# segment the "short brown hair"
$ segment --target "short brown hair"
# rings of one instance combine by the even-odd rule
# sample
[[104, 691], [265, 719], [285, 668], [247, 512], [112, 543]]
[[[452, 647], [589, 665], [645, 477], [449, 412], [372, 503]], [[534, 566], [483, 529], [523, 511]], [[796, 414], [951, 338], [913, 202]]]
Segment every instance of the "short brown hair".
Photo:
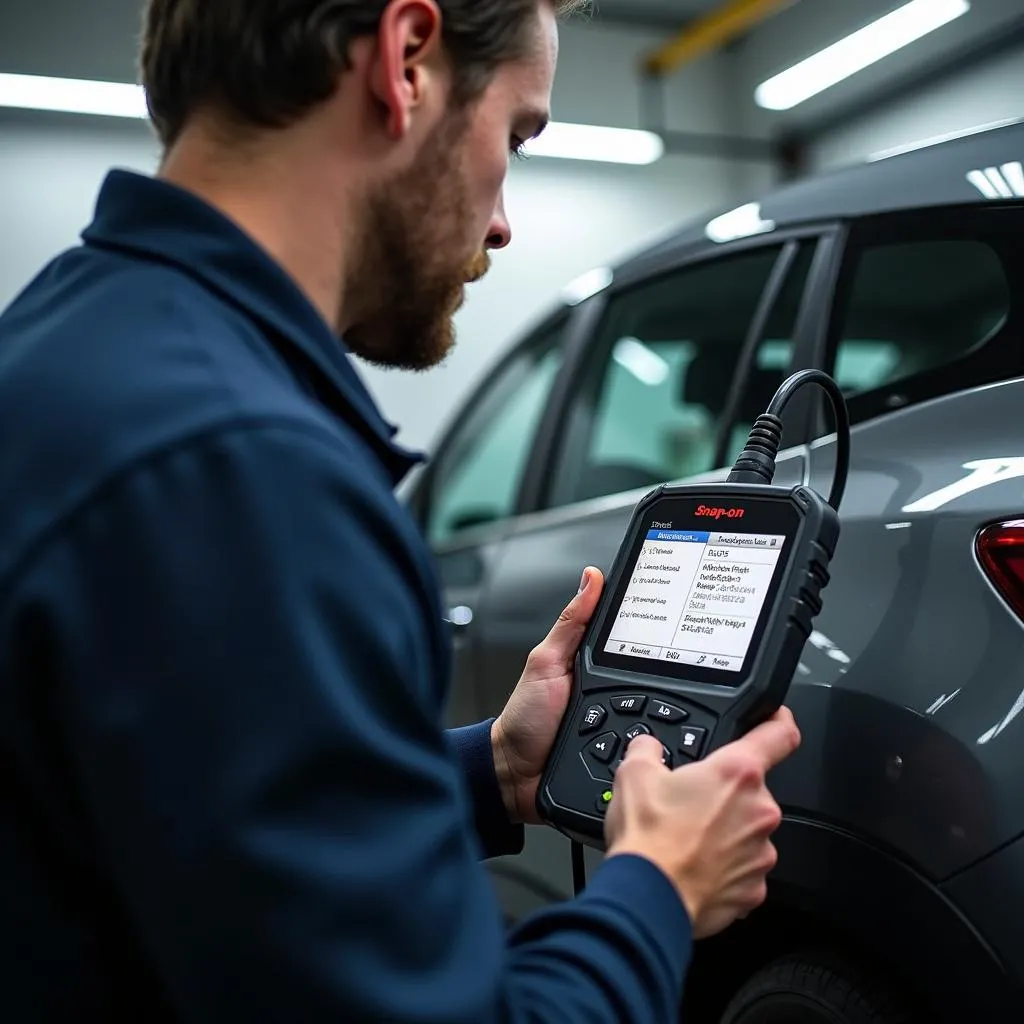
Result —
[[[349, 67], [349, 47], [356, 38], [374, 33], [390, 0], [147, 0], [141, 54], [141, 76], [154, 126], [164, 147], [174, 144], [186, 121], [199, 107], [214, 103], [240, 124], [269, 127], [284, 126], [333, 94], [339, 74]], [[521, 57], [526, 41], [526, 27], [542, 0], [436, 0], [443, 16], [443, 40], [453, 68], [457, 100], [469, 101], [484, 89], [499, 64]], [[560, 17], [586, 9], [591, 0], [546, 0]]]

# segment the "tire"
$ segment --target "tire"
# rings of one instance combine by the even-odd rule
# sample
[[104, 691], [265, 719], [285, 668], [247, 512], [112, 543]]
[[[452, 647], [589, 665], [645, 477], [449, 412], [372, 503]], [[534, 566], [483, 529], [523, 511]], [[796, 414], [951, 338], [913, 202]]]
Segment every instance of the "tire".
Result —
[[885, 986], [838, 960], [834, 962], [811, 954], [784, 957], [761, 969], [744, 984], [726, 1008], [719, 1024], [913, 1024], [912, 1018], [906, 1014]]

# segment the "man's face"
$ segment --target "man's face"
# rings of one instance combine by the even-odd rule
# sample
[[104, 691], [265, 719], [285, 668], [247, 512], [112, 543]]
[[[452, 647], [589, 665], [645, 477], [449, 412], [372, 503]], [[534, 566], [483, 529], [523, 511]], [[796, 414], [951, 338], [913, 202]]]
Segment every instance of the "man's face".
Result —
[[489, 251], [507, 246], [512, 238], [503, 207], [503, 189], [511, 153], [544, 128], [546, 122], [557, 57], [557, 26], [549, 5], [540, 3], [528, 53], [522, 60], [501, 66], [480, 98], [466, 108], [449, 111], [427, 139], [410, 167], [379, 184], [369, 198], [359, 251], [360, 261], [347, 283], [346, 292], [365, 312], [344, 336], [350, 349], [368, 361], [390, 367], [423, 370], [441, 363], [454, 345], [453, 317], [465, 300], [465, 285], [483, 276], [490, 267]]

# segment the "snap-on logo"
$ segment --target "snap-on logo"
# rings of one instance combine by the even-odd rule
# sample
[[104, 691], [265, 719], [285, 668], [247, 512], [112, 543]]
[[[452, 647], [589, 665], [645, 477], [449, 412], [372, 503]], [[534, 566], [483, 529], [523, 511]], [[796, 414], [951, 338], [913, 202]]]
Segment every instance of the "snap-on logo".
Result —
[[723, 518], [736, 519], [744, 518], [745, 510], [739, 507], [724, 508], [722, 507], [710, 507], [702, 504], [697, 507], [695, 514], [698, 517], [707, 517], [717, 519]]

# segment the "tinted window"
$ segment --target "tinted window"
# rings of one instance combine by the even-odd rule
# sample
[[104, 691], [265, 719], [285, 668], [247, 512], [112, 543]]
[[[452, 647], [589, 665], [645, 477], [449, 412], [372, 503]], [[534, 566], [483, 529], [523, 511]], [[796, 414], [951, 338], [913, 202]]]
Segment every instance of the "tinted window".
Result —
[[753, 365], [745, 382], [729, 433], [723, 462], [731, 464], [740, 453], [758, 416], [764, 413], [778, 389], [793, 370], [795, 334], [817, 241], [802, 242], [773, 305], [755, 354]]
[[480, 401], [457, 427], [436, 465], [427, 520], [427, 536], [432, 543], [443, 543], [469, 527], [500, 521], [513, 514], [532, 442], [563, 359], [563, 323], [529, 343], [490, 381]]
[[[970, 384], [970, 375], [961, 375], [959, 367], [999, 337], [1006, 327], [1011, 310], [1011, 286], [1000, 243], [974, 238], [950, 238], [885, 243], [863, 247], [856, 255], [833, 337], [835, 361], [832, 373], [849, 397], [863, 396], [850, 405], [855, 419]], [[930, 383], [923, 391], [917, 384], [926, 380]], [[1015, 355], [1005, 363], [1008, 372]]]
[[713, 469], [720, 427], [740, 353], [780, 249], [772, 247], [686, 267], [614, 296], [591, 347], [591, 359], [576, 389], [564, 432], [563, 447], [551, 482], [550, 505], [559, 505], [643, 487]]

